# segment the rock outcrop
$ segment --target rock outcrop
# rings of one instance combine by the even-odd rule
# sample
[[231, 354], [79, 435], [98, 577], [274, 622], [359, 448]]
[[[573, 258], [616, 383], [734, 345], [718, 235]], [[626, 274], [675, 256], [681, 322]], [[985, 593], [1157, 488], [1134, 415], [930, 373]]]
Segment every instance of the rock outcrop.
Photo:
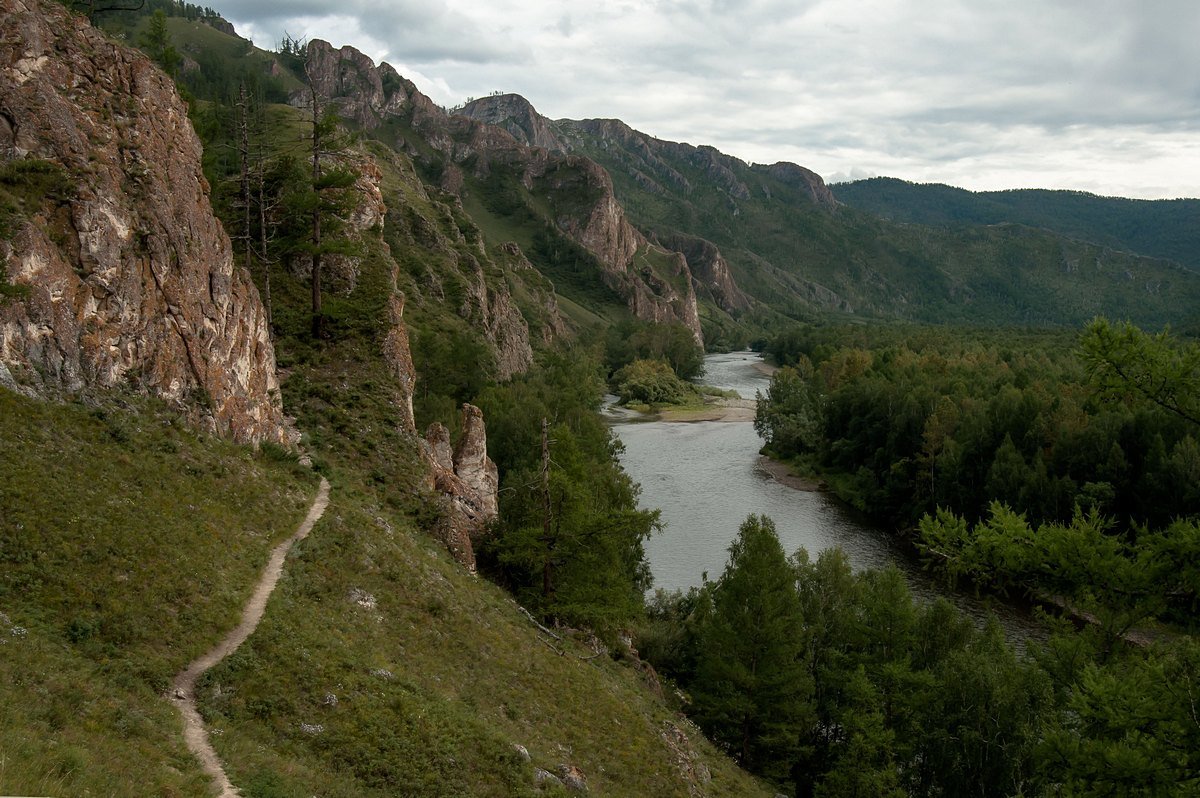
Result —
[[[376, 68], [370, 59], [350, 46], [336, 50], [323, 40], [309, 42], [307, 71], [319, 94], [363, 127], [371, 130], [393, 116], [404, 121], [443, 157], [441, 187], [449, 192], [461, 192], [464, 172], [485, 180], [497, 167], [516, 175], [525, 188], [550, 198], [552, 221], [558, 229], [592, 254], [600, 265], [603, 280], [640, 319], [678, 321], [691, 328], [698, 342], [703, 340], [690, 275], [678, 281], [674, 272], [645, 279], [645, 263], [654, 270], [667, 254], [657, 250], [637, 265], [634, 259], [655, 249], [628, 221], [613, 192], [611, 179], [602, 167], [584, 156], [559, 154], [550, 130], [527, 102], [513, 95], [489, 99], [497, 105], [507, 103], [515, 121], [508, 125], [525, 140], [518, 140], [507, 130], [471, 117], [471, 104], [457, 114], [448, 114], [385, 63]], [[686, 261], [672, 261], [669, 271], [687, 270]], [[306, 100], [301, 92], [293, 101], [302, 105]]]
[[681, 253], [686, 260], [691, 274], [699, 290], [708, 292], [719, 307], [731, 313], [749, 309], [753, 303], [737, 286], [725, 259], [716, 245], [704, 239], [680, 234], [660, 236], [658, 243], [666, 249]]
[[208, 185], [201, 171], [201, 147], [171, 80], [142, 55], [114, 43], [56, 3], [33, 0], [0, 0], [0, 94], [9, 122], [11, 169], [59, 171], [68, 190], [29, 205], [0, 240], [0, 264], [7, 282], [28, 293], [0, 303], [0, 361], [26, 390], [43, 395], [130, 386], [171, 400], [220, 433], [244, 442], [288, 441], [275, 372], [275, 359], [260, 298], [248, 275], [234, 266], [229, 239], [212, 213]]
[[567, 147], [554, 130], [549, 119], [539, 114], [529, 101], [520, 95], [510, 93], [491, 96], [473, 101], [458, 109], [457, 113], [503, 129], [519, 142], [527, 146], [541, 148], [551, 152], [566, 153]]
[[451, 450], [449, 433], [445, 426], [436, 422], [429, 427], [422, 442], [422, 449], [430, 469], [429, 486], [447, 499], [447, 510], [437, 532], [454, 557], [471, 572], [475, 571], [474, 543], [498, 516], [498, 473], [496, 465], [487, 455], [485, 425], [482, 412], [474, 405], [464, 404], [461, 411], [461, 434], [458, 444]]
[[770, 176], [785, 184], [799, 189], [806, 194], [815, 203], [829, 210], [835, 210], [839, 204], [832, 192], [817, 173], [793, 163], [789, 162], [779, 162], [766, 167], [754, 167], [758, 169], [765, 169]]

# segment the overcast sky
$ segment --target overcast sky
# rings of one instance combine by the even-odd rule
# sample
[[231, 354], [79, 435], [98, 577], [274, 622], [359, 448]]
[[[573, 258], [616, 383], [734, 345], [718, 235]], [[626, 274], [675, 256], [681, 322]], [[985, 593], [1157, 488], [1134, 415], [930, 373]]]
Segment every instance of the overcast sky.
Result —
[[740, 0], [389, 0], [215, 0], [216, 8], [259, 46], [274, 49], [284, 33], [354, 46], [377, 60], [387, 60], [439, 104], [450, 106], [496, 91], [519, 93], [549, 118], [614, 117], [658, 138], [708, 145], [752, 162], [795, 161], [835, 182], [878, 174], [979, 190], [1028, 187], [1077, 189], [1107, 195], [1153, 198], [1200, 197], [1200, 3], [1195, 0]]

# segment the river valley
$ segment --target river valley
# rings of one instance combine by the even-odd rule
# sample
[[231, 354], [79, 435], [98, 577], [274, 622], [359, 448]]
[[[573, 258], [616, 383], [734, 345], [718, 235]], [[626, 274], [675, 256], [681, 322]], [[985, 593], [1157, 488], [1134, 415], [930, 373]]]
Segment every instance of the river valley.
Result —
[[[661, 510], [665, 529], [648, 540], [645, 548], [656, 588], [681, 589], [719, 578], [727, 559], [727, 548], [742, 522], [752, 512], [772, 517], [784, 548], [789, 554], [803, 547], [814, 560], [821, 551], [838, 546], [844, 550], [856, 571], [895, 564], [904, 574], [913, 594], [925, 602], [943, 595], [981, 624], [990, 610], [996, 614], [1012, 642], [1044, 638], [1045, 632], [1026, 609], [949, 588], [938, 575], [925, 572], [916, 557], [885, 530], [873, 525], [826, 492], [793, 488], [774, 478], [758, 452], [763, 443], [747, 421], [703, 421], [687, 423], [653, 420], [619, 407], [609, 407], [607, 413], [626, 450], [620, 458], [625, 469], [642, 487], [640, 505]], [[765, 392], [770, 382], [759, 356], [748, 351], [707, 356], [704, 384], [737, 391], [744, 398], [753, 399], [756, 390]]]

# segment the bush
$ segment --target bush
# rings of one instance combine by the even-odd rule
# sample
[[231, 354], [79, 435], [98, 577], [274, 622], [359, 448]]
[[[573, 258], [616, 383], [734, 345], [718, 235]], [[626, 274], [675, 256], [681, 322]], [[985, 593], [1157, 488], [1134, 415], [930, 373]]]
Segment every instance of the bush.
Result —
[[617, 371], [614, 377], [617, 392], [623, 403], [642, 403], [651, 405], [682, 404], [695, 397], [697, 393], [691, 385], [679, 379], [668, 363], [661, 360], [636, 360]]

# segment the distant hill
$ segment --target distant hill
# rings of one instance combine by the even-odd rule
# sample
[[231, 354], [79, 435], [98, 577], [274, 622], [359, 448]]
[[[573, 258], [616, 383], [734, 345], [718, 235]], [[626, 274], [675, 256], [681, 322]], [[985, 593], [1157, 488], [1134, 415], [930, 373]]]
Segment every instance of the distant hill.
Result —
[[472, 101], [457, 113], [501, 128], [528, 146], [585, 156], [606, 168], [629, 220], [650, 238], [685, 253], [693, 273], [704, 271], [697, 259], [720, 260], [728, 270], [730, 282], [762, 308], [796, 318], [843, 316], [989, 324], [1078, 324], [1097, 314], [1132, 319], [1146, 327], [1186, 321], [1200, 297], [1200, 283], [1195, 274], [1157, 254], [1128, 252], [1129, 247], [1039, 225], [1002, 223], [1012, 221], [997, 213], [996, 224], [949, 226], [941, 218], [910, 219], [840, 202], [817, 174], [793, 163], [749, 164], [710, 147], [665, 141], [633, 129], [618, 120], [548, 120], [518, 95], [499, 95]]
[[985, 192], [974, 192], [941, 184], [917, 184], [893, 178], [882, 177], [834, 185], [832, 189], [838, 200], [848, 205], [899, 222], [929, 225], [985, 225], [1015, 223], [1041, 228], [1094, 243], [1149, 256], [1173, 260], [1193, 270], [1200, 270], [1200, 199], [1144, 200], [1100, 196], [1074, 191], [1027, 189]]

